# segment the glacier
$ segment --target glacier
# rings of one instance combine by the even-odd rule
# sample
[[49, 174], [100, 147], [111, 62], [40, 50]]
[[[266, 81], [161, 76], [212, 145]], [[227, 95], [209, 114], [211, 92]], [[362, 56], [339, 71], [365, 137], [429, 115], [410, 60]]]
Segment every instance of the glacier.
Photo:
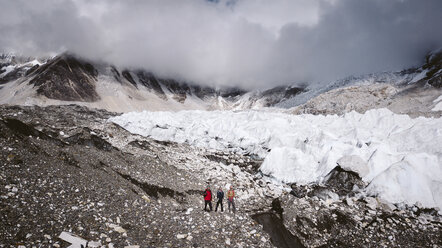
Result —
[[387, 109], [374, 109], [361, 114], [353, 111], [340, 116], [336, 115], [313, 115], [307, 114], [295, 115], [273, 111], [191, 111], [169, 112], [131, 112], [108, 119], [131, 132], [158, 140], [185, 143], [202, 148], [254, 154], [264, 159], [260, 169], [265, 174], [285, 183], [297, 183], [301, 184], [320, 183], [329, 172], [339, 164], [343, 168], [357, 172], [368, 185], [364, 190], [367, 194], [374, 195], [394, 203], [421, 204], [426, 207], [442, 207], [442, 118], [411, 118], [407, 115], [398, 115]]

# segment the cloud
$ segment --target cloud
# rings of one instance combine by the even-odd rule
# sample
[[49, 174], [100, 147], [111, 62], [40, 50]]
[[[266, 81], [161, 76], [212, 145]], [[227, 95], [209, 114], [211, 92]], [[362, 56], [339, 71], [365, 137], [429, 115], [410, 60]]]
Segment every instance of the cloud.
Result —
[[106, 61], [122, 67], [143, 68], [161, 75], [208, 85], [231, 85], [249, 88], [261, 88], [275, 85], [302, 82], [324, 82], [347, 76], [390, 70], [399, 70], [420, 64], [426, 51], [442, 47], [442, 34], [440, 30], [442, 1], [438, 0], [276, 0], [223, 0], [215, 1], [193, 0], [124, 0], [43, 0], [39, 1], [15, 0], [0, 0], [0, 50], [32, 55], [41, 55], [68, 50], [88, 58]]

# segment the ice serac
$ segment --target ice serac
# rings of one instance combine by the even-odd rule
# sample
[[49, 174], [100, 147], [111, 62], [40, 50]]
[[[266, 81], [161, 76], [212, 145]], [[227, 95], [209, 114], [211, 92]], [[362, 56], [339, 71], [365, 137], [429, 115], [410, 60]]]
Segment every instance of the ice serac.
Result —
[[227, 150], [256, 154], [265, 159], [261, 167], [262, 172], [283, 182], [304, 184], [323, 181], [325, 176], [338, 165], [347, 170], [357, 173], [365, 183], [371, 184], [365, 189], [368, 193], [379, 196], [392, 202], [421, 203], [428, 207], [442, 207], [442, 145], [442, 134], [440, 128], [442, 124], [442, 118], [427, 118], [421, 117], [413, 119], [406, 115], [398, 115], [386, 109], [375, 109], [363, 113], [351, 112], [341, 116], [335, 115], [292, 115], [274, 112], [248, 111], [237, 112], [229, 111], [183, 111], [175, 113], [167, 112], [153, 112], [129, 113], [110, 119], [133, 133], [151, 137], [158, 140], [166, 140], [189, 144], [210, 149]]
[[74, 101], [91, 102], [99, 100], [100, 98], [95, 89], [98, 73], [92, 64], [88, 63], [68, 54], [62, 54], [39, 68], [30, 75], [32, 78], [29, 83], [33, 85], [37, 88], [37, 93], [48, 97], [46, 98], [67, 101]]

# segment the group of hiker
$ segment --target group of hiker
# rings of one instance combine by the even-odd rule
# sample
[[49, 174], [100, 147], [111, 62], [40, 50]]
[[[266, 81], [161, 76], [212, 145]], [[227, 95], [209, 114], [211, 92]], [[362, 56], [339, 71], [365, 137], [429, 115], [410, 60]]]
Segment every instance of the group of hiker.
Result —
[[[207, 211], [212, 211], [212, 192], [209, 185], [206, 189], [204, 192], [203, 197], [204, 195], [205, 205], [204, 210]], [[234, 201], [235, 193], [232, 185], [230, 188], [227, 193], [228, 210], [231, 212], [231, 207], [234, 214], [236, 211], [235, 205]], [[223, 212], [223, 205], [224, 193], [221, 187], [220, 186], [216, 194], [217, 200], [215, 210], [216, 213], [218, 209], [219, 204], [221, 207], [221, 212]], [[207, 206], [209, 206], [209, 209], [207, 209]]]

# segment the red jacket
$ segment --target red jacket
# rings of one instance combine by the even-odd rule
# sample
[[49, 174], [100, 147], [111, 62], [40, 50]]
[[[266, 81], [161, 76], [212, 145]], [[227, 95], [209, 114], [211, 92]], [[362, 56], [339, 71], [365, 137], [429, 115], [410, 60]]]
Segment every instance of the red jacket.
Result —
[[212, 194], [210, 190], [208, 189], [207, 188], [204, 194], [204, 200], [209, 201], [213, 200], [212, 199]]

